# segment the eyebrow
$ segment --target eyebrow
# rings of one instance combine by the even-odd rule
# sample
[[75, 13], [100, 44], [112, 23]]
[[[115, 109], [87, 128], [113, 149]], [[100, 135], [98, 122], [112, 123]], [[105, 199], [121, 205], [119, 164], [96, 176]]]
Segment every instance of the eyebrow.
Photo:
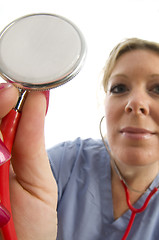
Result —
[[154, 77], [159, 77], [159, 74], [153, 74], [149, 76], [153, 78]]
[[[122, 77], [126, 79], [128, 79], [128, 76], [124, 74], [120, 73], [122, 74], [118, 73], [120, 74], [115, 74], [110, 76], [110, 78], [118, 77]], [[159, 79], [159, 75], [157, 72], [156, 74], [152, 74], [148, 76], [152, 78], [158, 77]]]
[[[121, 77], [128, 78], [128, 76], [124, 74], [122, 74], [118, 73], [120, 74], [115, 74], [110, 76], [110, 78], [115, 77]], [[159, 75], [158, 74], [158, 76], [159, 76]]]

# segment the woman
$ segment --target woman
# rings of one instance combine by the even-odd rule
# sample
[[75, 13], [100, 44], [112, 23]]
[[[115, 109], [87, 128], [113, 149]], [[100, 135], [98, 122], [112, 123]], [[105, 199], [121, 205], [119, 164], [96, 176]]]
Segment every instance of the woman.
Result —
[[[158, 207], [159, 195], [157, 189], [159, 182], [158, 170], [159, 142], [159, 114], [158, 110], [159, 102], [159, 44], [137, 39], [128, 39], [114, 48], [108, 60], [104, 71], [103, 86], [105, 90], [105, 116], [107, 132], [107, 140], [108, 146], [100, 140], [87, 139], [83, 141], [79, 138], [74, 141], [60, 144], [48, 151], [51, 168], [51, 172], [47, 155], [45, 149], [43, 129], [46, 106], [45, 96], [40, 93], [32, 93], [27, 97], [15, 141], [12, 156], [12, 166], [10, 186], [13, 216], [18, 237], [19, 240], [42, 239], [56, 239], [56, 201], [57, 205], [58, 228], [57, 235], [57, 240], [100, 240], [109, 239], [113, 240], [122, 239], [140, 239], [155, 240], [159, 238], [158, 224], [159, 220], [159, 211]], [[0, 115], [2, 119], [15, 104], [17, 99], [17, 90], [6, 83], [0, 91]], [[139, 214], [134, 210], [142, 207], [146, 199], [149, 203], [146, 209]], [[125, 191], [130, 199], [128, 208]], [[131, 214], [132, 203], [135, 208]], [[58, 191], [58, 200], [56, 196]]]

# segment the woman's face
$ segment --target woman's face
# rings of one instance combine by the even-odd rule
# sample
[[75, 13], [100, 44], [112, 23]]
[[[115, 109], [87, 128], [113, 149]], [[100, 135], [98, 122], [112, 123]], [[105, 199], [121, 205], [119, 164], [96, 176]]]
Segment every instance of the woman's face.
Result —
[[116, 64], [109, 79], [108, 86], [108, 93], [106, 94], [105, 105], [106, 122], [107, 132], [107, 138], [111, 151], [113, 157], [116, 161], [120, 161], [129, 165], [133, 165], [140, 166], [150, 164], [158, 160], [159, 160], [159, 55], [149, 50], [134, 50], [124, 54], [118, 59]]

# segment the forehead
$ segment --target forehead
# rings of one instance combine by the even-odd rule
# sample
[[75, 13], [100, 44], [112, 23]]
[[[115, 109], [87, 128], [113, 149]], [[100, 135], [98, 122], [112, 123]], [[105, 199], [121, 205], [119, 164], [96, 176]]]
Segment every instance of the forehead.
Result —
[[156, 71], [159, 72], [159, 53], [156, 52], [152, 50], [138, 49], [137, 50], [133, 50], [125, 53], [120, 56], [117, 60], [112, 71], [111, 76], [117, 73], [118, 72], [122, 72], [122, 71], [126, 72], [131, 71], [139, 71], [139, 72], [144, 70], [146, 72]]

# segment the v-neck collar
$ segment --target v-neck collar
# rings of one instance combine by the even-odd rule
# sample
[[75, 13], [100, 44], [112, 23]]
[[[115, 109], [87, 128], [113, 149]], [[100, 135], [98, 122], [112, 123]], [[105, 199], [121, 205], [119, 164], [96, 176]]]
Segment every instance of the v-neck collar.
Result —
[[[101, 186], [103, 194], [102, 200], [103, 220], [105, 224], [110, 225], [108, 224], [114, 225], [114, 227], [120, 230], [124, 230], [125, 228], [125, 221], [127, 221], [130, 219], [131, 215], [131, 211], [130, 209], [128, 210], [121, 216], [117, 219], [114, 219], [113, 202], [112, 197], [112, 193], [111, 174], [111, 168], [110, 159], [107, 159], [105, 165], [107, 166], [105, 166], [107, 170], [106, 169], [104, 173], [104, 166], [103, 169], [103, 174], [101, 174]], [[144, 203], [151, 190], [159, 185], [159, 173], [155, 178], [151, 184], [149, 188], [137, 201], [133, 206], [136, 208], [140, 208]], [[152, 197], [153, 198], [155, 195]], [[104, 185], [103, 183], [104, 181]]]

